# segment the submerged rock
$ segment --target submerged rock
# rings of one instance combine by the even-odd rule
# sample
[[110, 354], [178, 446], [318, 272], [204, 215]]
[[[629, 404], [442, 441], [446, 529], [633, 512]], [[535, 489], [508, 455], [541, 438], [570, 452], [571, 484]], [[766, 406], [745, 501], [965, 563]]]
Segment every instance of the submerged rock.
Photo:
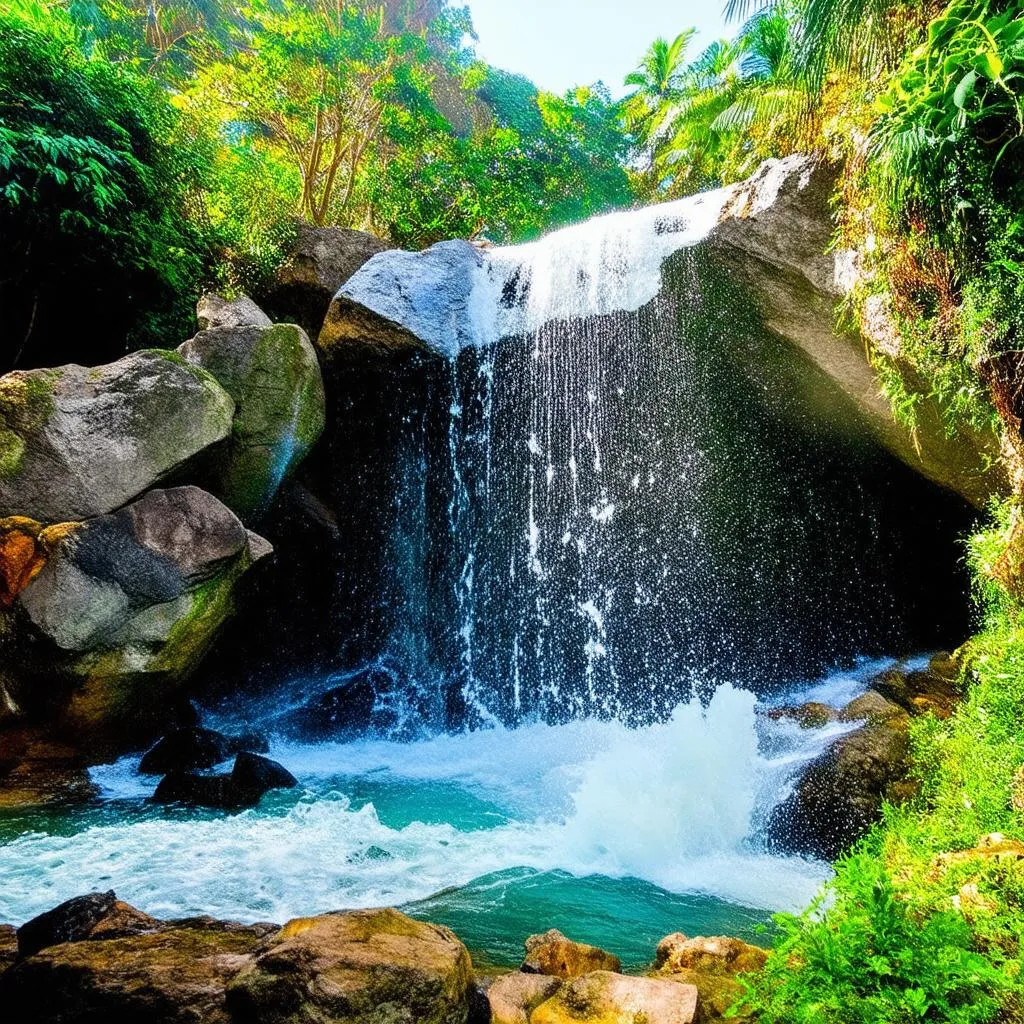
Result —
[[299, 225], [291, 256], [275, 275], [269, 287], [259, 297], [278, 319], [297, 322], [312, 339], [318, 336], [332, 300], [336, 293], [369, 259], [390, 248], [385, 242], [368, 233], [350, 229], [334, 227], [319, 228], [305, 223]]
[[563, 983], [561, 979], [541, 974], [528, 974], [520, 971], [503, 975], [495, 980], [486, 991], [490, 1007], [492, 1024], [528, 1024], [533, 1010], [555, 994]]
[[290, 772], [277, 762], [257, 754], [243, 751], [237, 754], [231, 776], [231, 787], [236, 800], [243, 806], [255, 806], [265, 793], [273, 789], [287, 789], [297, 787], [298, 781]]
[[608, 971], [596, 971], [566, 982], [553, 996], [535, 1009], [530, 1018], [530, 1024], [638, 1024], [695, 1024], [698, 1020], [698, 992], [694, 986], [670, 980], [630, 977]]
[[558, 930], [552, 929], [545, 933], [531, 936], [525, 942], [526, 956], [521, 967], [522, 972], [544, 975], [566, 979], [575, 978], [593, 971], [621, 972], [621, 963], [618, 957], [594, 946], [570, 940]]
[[469, 952], [449, 929], [415, 921], [394, 910], [368, 910], [293, 920], [284, 926], [230, 984], [227, 1003], [235, 1019], [260, 1024], [284, 1024], [301, 1020], [359, 1024], [370, 1021], [430, 1022], [434, 1024], [465, 1024], [477, 995]]
[[334, 296], [318, 339], [318, 349], [333, 357], [343, 349], [359, 346], [380, 353], [427, 350], [453, 359], [461, 349], [478, 341], [472, 298], [477, 274], [484, 262], [477, 248], [464, 240], [441, 242], [420, 253], [392, 250], [372, 257]]
[[316, 354], [305, 332], [295, 324], [273, 325], [249, 299], [244, 309], [237, 308], [241, 300], [236, 300], [226, 310], [218, 306], [219, 317], [206, 316], [201, 318], [214, 325], [200, 332], [177, 350], [188, 363], [211, 373], [237, 404], [230, 439], [218, 463], [216, 492], [244, 521], [251, 522], [265, 513], [280, 486], [305, 457], [322, 432], [325, 424], [325, 392]]
[[232, 752], [228, 738], [217, 731], [200, 728], [186, 728], [172, 731], [156, 743], [142, 758], [139, 768], [141, 774], [164, 775], [170, 772], [210, 768], [228, 759]]
[[171, 731], [155, 744], [141, 759], [138, 771], [143, 774], [164, 775], [173, 771], [185, 771], [211, 768], [225, 761], [234, 754], [246, 751], [263, 754], [270, 748], [265, 736], [257, 734], [247, 734], [232, 738], [214, 730], [191, 726]]
[[237, 755], [231, 772], [215, 775], [179, 770], [171, 771], [158, 785], [152, 797], [154, 802], [164, 804], [175, 803], [215, 809], [238, 810], [256, 806], [264, 794], [273, 789], [294, 788], [297, 784], [295, 777], [277, 762], [253, 753], [243, 751]]
[[79, 520], [108, 513], [128, 503], [172, 473], [180, 474], [195, 464], [198, 457], [230, 436], [235, 408], [234, 401], [210, 374], [172, 353], [153, 350], [133, 353], [114, 363], [94, 368], [71, 365], [53, 369], [13, 372], [0, 379], [0, 517], [19, 515], [49, 524]]

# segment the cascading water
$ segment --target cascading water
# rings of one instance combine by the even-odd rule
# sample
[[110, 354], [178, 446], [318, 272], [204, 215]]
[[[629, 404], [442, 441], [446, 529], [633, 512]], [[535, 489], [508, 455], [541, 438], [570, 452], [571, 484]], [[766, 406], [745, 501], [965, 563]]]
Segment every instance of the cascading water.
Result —
[[[459, 657], [441, 653], [446, 677], [459, 676], [468, 701], [487, 719], [561, 721], [594, 714], [647, 723], [666, 716], [680, 702], [729, 681], [767, 693], [794, 678], [810, 677], [859, 653], [938, 645], [955, 627], [914, 601], [921, 581], [903, 582], [927, 547], [942, 542], [891, 525], [907, 515], [897, 505], [936, 500], [925, 488], [904, 487], [912, 475], [882, 452], [846, 400], [822, 373], [765, 329], [741, 292], [697, 245], [716, 221], [727, 193], [719, 192], [644, 211], [598, 219], [530, 245], [491, 252], [476, 288], [475, 320], [482, 345], [462, 351], [447, 448], [455, 484], [449, 504], [450, 561], [439, 575], [438, 589], [454, 584]], [[434, 647], [445, 652], [443, 630]]]
[[747, 934], [773, 910], [802, 908], [828, 874], [827, 865], [767, 854], [761, 829], [801, 768], [849, 725], [804, 730], [759, 714], [757, 705], [799, 700], [812, 679], [829, 676], [817, 699], [849, 700], [880, 665], [856, 656], [917, 651], [954, 639], [964, 624], [955, 535], [967, 522], [963, 508], [882, 452], [832, 383], [765, 327], [701, 241], [720, 215], [724, 192], [665, 206], [598, 219], [527, 246], [490, 251], [473, 290], [473, 340], [447, 363], [375, 370], [375, 385], [359, 378], [334, 415], [352, 411], [351, 431], [326, 449], [337, 462], [335, 507], [349, 509], [335, 554], [315, 547], [318, 578], [296, 596], [295, 636], [341, 648], [343, 671], [276, 669], [278, 684], [249, 704], [236, 692], [207, 716], [212, 725], [261, 724], [275, 735], [271, 752], [300, 778], [300, 790], [269, 797], [258, 810], [228, 817], [146, 806], [154, 780], [138, 778], [132, 758], [96, 771], [103, 801], [66, 817], [0, 821], [0, 919], [18, 922], [83, 889], [107, 888], [156, 915], [210, 912], [239, 919], [277, 919], [334, 908], [388, 903], [454, 927], [470, 945], [500, 962], [515, 963], [524, 935], [553, 926], [611, 948], [639, 966], [666, 932]]

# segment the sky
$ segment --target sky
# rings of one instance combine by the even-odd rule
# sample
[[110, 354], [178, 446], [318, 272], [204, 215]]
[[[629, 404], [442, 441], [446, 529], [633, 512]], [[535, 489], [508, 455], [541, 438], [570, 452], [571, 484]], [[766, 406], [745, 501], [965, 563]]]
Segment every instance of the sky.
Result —
[[468, 0], [479, 39], [477, 54], [493, 65], [525, 75], [545, 90], [561, 92], [572, 86], [603, 80], [616, 96], [623, 94], [622, 80], [636, 66], [647, 47], [659, 35], [672, 39], [686, 27], [694, 26], [701, 32], [691, 51], [694, 56], [706, 45], [721, 36], [734, 34], [735, 26], [726, 26], [723, 16], [724, 0]]

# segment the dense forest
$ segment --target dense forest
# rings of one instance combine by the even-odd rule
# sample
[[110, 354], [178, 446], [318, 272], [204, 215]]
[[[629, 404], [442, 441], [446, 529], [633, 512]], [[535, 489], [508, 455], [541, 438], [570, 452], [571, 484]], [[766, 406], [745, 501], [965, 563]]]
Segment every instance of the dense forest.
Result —
[[[1004, 357], [1024, 347], [1024, 0], [729, 0], [735, 35], [694, 53], [692, 30], [653, 43], [626, 81], [622, 100], [599, 82], [556, 96], [476, 58], [469, 11], [438, 0], [248, 0], [235, 6], [212, 0], [0, 0], [0, 350], [4, 370], [72, 360], [90, 365], [145, 345], [175, 346], [189, 334], [196, 298], [206, 287], [251, 292], [281, 263], [298, 221], [365, 229], [407, 249], [454, 237], [512, 243], [601, 212], [675, 198], [745, 178], [766, 158], [809, 152], [839, 167], [835, 246], [857, 253], [860, 282], [838, 317], [856, 325], [884, 310], [898, 330], [898, 342], [869, 352], [898, 418], [912, 432], [923, 399], [939, 401], [949, 430], [1000, 430], [992, 389]], [[749, 991], [747, 1010], [777, 1024], [1024, 1021], [1024, 865], [998, 859], [938, 872], [937, 855], [973, 846], [983, 833], [1019, 833], [1024, 794], [1024, 631], [1020, 577], [1024, 546], [1018, 506], [1009, 500], [994, 507], [994, 527], [968, 546], [978, 584], [979, 634], [966, 651], [974, 686], [952, 718], [915, 724], [915, 792], [841, 862], [824, 903], [801, 918], [780, 919], [776, 953]], [[1014, 473], [1024, 459], [1010, 451]]]

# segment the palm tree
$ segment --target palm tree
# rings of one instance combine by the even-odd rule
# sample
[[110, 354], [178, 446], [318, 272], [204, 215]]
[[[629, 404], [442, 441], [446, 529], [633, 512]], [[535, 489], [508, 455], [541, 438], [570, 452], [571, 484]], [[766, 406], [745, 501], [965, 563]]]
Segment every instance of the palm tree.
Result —
[[725, 10], [727, 19], [741, 21], [761, 13], [780, 10], [799, 21], [802, 52], [800, 62], [802, 73], [810, 87], [820, 90], [830, 69], [866, 76], [893, 70], [907, 50], [909, 43], [944, 5], [945, 0], [798, 0], [794, 6], [793, 0], [727, 0]]
[[689, 28], [677, 36], [671, 43], [660, 36], [651, 44], [638, 67], [626, 77], [625, 84], [635, 88], [625, 101], [624, 109], [627, 125], [642, 145], [646, 145], [655, 133], [667, 112], [680, 101], [687, 87], [686, 63], [687, 53], [696, 32], [696, 28]]

